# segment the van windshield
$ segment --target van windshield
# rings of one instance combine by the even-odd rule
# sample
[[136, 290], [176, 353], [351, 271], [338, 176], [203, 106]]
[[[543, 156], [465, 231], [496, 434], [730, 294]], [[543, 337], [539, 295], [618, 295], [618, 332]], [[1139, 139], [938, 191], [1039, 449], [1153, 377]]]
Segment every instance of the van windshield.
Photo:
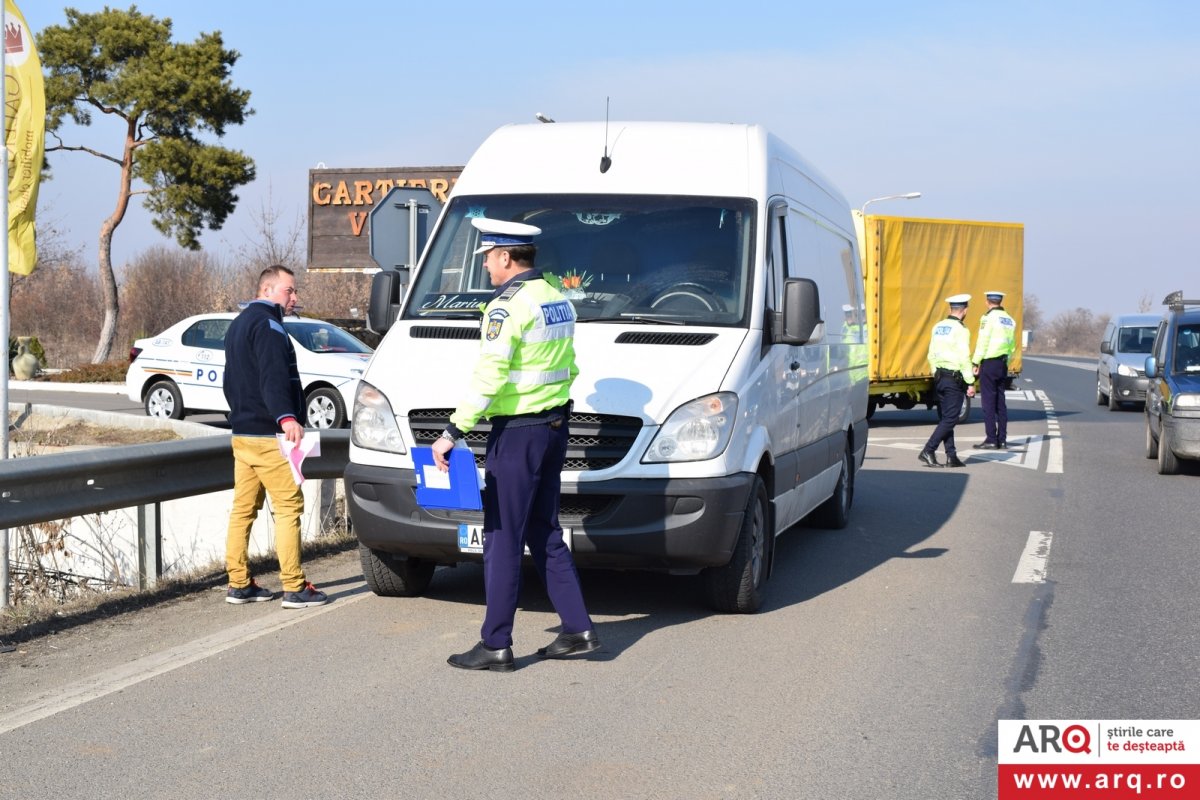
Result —
[[1154, 341], [1157, 330], [1157, 324], [1148, 326], [1129, 326], [1121, 328], [1118, 341], [1118, 352], [1125, 353], [1148, 354], [1152, 353]]
[[496, 195], [452, 198], [409, 295], [405, 313], [407, 319], [448, 318], [479, 315], [479, 305], [488, 302], [493, 292], [481, 255], [472, 255], [480, 236], [469, 220], [475, 216], [534, 224], [543, 231], [534, 241], [537, 248], [535, 271], [556, 282], [574, 305], [580, 322], [634, 322], [650, 324], [740, 326], [748, 319], [751, 256], [753, 251], [755, 202], [745, 198], [585, 195]]
[[1200, 323], [1179, 325], [1176, 334], [1174, 356], [1174, 372], [1200, 373]]

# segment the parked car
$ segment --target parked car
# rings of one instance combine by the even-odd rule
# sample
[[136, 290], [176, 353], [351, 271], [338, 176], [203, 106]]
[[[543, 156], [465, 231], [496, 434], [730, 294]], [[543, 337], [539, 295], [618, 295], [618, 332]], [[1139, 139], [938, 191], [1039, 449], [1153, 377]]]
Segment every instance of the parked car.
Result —
[[1119, 316], [1108, 323], [1100, 343], [1100, 353], [1097, 368], [1097, 405], [1108, 405], [1110, 411], [1116, 411], [1126, 403], [1144, 403], [1148, 381], [1144, 368], [1146, 356], [1152, 353], [1154, 341], [1162, 314], [1131, 314]]
[[[142, 403], [149, 417], [180, 419], [191, 413], [230, 411], [223, 390], [225, 356], [224, 337], [236, 313], [211, 313], [193, 316], [181, 321], [154, 337], [137, 340], [130, 350], [130, 364], [125, 378], [129, 399]], [[324, 429], [344, 427], [347, 422], [347, 409], [352, 405], [358, 381], [373, 353], [372, 349], [344, 330], [325, 321], [289, 316], [283, 323], [293, 342], [306, 401], [307, 426]]]
[[1174, 292], [1163, 301], [1170, 308], [1159, 326], [1153, 354], [1145, 360], [1145, 371], [1149, 379], [1145, 406], [1146, 426], [1146, 458], [1158, 458], [1158, 473], [1175, 474], [1180, 471], [1179, 459], [1200, 460], [1200, 300], [1183, 300], [1181, 292]]

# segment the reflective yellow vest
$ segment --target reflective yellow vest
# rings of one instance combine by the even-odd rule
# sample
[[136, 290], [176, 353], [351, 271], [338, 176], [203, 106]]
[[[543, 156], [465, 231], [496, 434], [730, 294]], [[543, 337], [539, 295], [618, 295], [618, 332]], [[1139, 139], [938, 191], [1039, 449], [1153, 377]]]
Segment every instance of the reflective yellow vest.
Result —
[[573, 339], [576, 314], [570, 302], [538, 274], [529, 271], [527, 279], [520, 276], [507, 284], [485, 307], [481, 333], [481, 350], [471, 379], [469, 396], [456, 409], [449, 421], [461, 432], [468, 432], [483, 418], [538, 412], [560, 406], [568, 402], [570, 387], [578, 372], [575, 362]]
[[997, 307], [989, 310], [981, 318], [973, 360], [976, 365], [985, 359], [1013, 355], [1016, 347], [1016, 321], [1002, 308]]
[[969, 331], [957, 317], [950, 316], [937, 322], [932, 329], [928, 357], [929, 364], [935, 369], [959, 370], [965, 382], [970, 385], [974, 382], [973, 367], [970, 357]]

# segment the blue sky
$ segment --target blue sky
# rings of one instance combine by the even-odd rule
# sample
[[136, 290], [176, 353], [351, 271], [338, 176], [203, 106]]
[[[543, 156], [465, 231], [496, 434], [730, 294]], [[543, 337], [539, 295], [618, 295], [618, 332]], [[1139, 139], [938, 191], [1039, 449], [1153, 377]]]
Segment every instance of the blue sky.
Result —
[[[1011, 2], [1004, 5], [944, 2], [656, 2], [354, 3], [146, 0], [138, 10], [173, 20], [176, 41], [217, 29], [240, 55], [233, 83], [252, 92], [253, 116], [223, 141], [255, 158], [259, 174], [223, 230], [203, 235], [204, 247], [229, 254], [255, 232], [251, 213], [269, 201], [289, 221], [306, 212], [307, 170], [313, 167], [385, 167], [463, 164], [489, 132], [508, 122], [531, 121], [538, 110], [560, 120], [601, 119], [610, 96], [612, 118], [762, 123], [794, 146], [838, 185], [854, 207], [876, 196], [921, 191], [922, 199], [874, 204], [871, 211], [916, 216], [1023, 222], [1026, 227], [1026, 286], [1049, 316], [1077, 307], [1113, 314], [1136, 310], [1143, 297], [1157, 305], [1170, 290], [1200, 295], [1200, 266], [1188, 247], [1200, 210], [1200, 5], [1193, 2]], [[39, 212], [55, 219], [93, 261], [99, 229], [115, 198], [115, 168], [86, 155], [50, 153], [54, 179], [42, 185]], [[114, 259], [119, 265], [150, 245], [167, 244], [138, 204], [114, 235]], [[64, 6], [44, 0], [18, 0], [33, 30], [65, 22]], [[85, 137], [93, 144], [117, 147], [120, 130], [98, 119]], [[98, 12], [105, 3], [82, 0], [71, 7]]]

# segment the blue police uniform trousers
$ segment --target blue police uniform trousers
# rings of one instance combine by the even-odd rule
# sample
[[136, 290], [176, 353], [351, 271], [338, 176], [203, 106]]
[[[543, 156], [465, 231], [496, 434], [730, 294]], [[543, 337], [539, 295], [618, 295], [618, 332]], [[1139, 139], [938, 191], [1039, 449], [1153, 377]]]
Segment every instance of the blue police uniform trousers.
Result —
[[562, 467], [565, 459], [569, 427], [565, 419], [556, 429], [542, 419], [531, 425], [527, 419], [496, 417], [487, 441], [484, 495], [484, 565], [486, 612], [480, 636], [485, 646], [493, 649], [511, 647], [513, 624], [520, 591], [523, 550], [528, 546], [536, 570], [560, 619], [563, 633], [581, 633], [594, 627], [584, 605], [579, 579], [570, 550], [566, 546], [558, 519]]
[[954, 437], [954, 430], [961, 412], [966, 389], [958, 373], [939, 370], [935, 385], [939, 406], [939, 422], [924, 448], [926, 452], [934, 453], [944, 441], [947, 458], [956, 456], [956, 449]]
[[1007, 379], [1007, 357], [1002, 356], [981, 360], [978, 380], [984, 419], [985, 439], [987, 443], [996, 444], [1006, 442], [1007, 414], [1005, 395], [1005, 387]]

